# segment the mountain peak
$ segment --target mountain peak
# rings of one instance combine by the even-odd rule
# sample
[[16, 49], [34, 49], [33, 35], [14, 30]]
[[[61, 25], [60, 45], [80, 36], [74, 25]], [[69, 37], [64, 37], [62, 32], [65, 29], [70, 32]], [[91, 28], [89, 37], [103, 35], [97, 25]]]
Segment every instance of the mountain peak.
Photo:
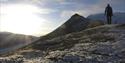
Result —
[[[59, 27], [52, 32], [48, 34], [45, 36], [43, 36], [48, 38], [47, 39], [56, 37], [68, 34], [74, 32], [78, 32], [87, 28], [89, 21], [89, 19], [87, 19], [80, 15], [76, 13], [77, 14], [72, 15], [71, 18], [70, 18], [64, 23]], [[41, 41], [43, 38], [43, 37], [41, 37]], [[61, 32], [61, 33], [60, 34], [60, 32]]]
[[73, 14], [69, 20], [70, 21], [81, 21], [84, 20], [82, 21], [86, 20], [86, 18], [76, 13], [74, 15]]
[[71, 16], [71, 18], [74, 17], [83, 17], [84, 19], [84, 17], [76, 13], [75, 14]]
[[80, 15], [76, 13], [72, 16], [80, 16]]

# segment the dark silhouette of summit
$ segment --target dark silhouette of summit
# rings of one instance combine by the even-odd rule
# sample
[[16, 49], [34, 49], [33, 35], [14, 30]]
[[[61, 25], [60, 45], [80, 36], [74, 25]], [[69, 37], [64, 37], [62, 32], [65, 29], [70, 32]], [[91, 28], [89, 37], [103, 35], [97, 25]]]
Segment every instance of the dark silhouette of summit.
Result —
[[[58, 40], [57, 43], [52, 44], [54, 43], [53, 42], [51, 43], [47, 43], [46, 40], [50, 40], [52, 39], [56, 40], [53, 38], [57, 38], [68, 34], [70, 35], [70, 33], [74, 33], [79, 32], [83, 30], [97, 26], [103, 25], [101, 24], [103, 23], [99, 21], [95, 21], [91, 20], [79, 15], [80, 14], [76, 14], [72, 15], [70, 19], [69, 19], [63, 24], [56, 29], [50, 33], [44, 36], [41, 36], [40, 39], [32, 43], [27, 47], [27, 46], [23, 48], [31, 48], [29, 47], [36, 49], [42, 49], [43, 50], [49, 47], [50, 48], [52, 48], [51, 45], [57, 44], [58, 44]], [[63, 43], [62, 46], [64, 45]]]
[[[83, 18], [85, 17], [78, 15], [80, 14], [73, 14], [75, 15], [71, 16], [71, 18], [63, 24], [53, 31], [45, 36], [44, 37], [45, 38], [49, 39], [47, 38], [52, 38], [64, 35], [69, 33], [76, 32], [86, 29], [88, 24], [89, 24], [89, 19]], [[42, 40], [44, 38], [42, 37], [41, 37]]]
[[112, 23], [112, 19], [113, 13], [112, 7], [110, 5], [109, 3], [105, 9], [105, 14], [107, 19], [107, 23], [110, 24]]

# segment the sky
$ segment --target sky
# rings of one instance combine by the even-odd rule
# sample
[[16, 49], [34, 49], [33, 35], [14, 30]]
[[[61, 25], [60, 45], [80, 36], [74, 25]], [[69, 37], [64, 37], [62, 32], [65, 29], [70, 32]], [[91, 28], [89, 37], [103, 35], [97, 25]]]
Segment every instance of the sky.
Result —
[[[113, 11], [116, 12], [125, 12], [125, 0], [0, 0], [1, 8], [5, 6], [9, 6], [13, 4], [14, 5], [20, 4], [23, 5], [32, 5], [32, 7], [37, 8], [37, 11], [34, 12], [36, 16], [43, 18], [41, 19], [45, 21], [48, 23], [44, 23], [40, 25], [46, 25], [41, 27], [42, 30], [39, 30], [39, 34], [36, 34], [37, 35], [43, 35], [49, 33], [53, 30], [55, 29], [70, 18], [73, 14], [77, 13], [85, 17], [86, 17], [92, 14], [103, 13], [104, 13], [105, 7], [106, 7], [108, 3], [113, 7]], [[3, 14], [1, 14], [5, 12], [6, 13], [5, 9], [4, 11], [0, 13], [0, 16], [3, 16]], [[32, 9], [30, 9], [29, 8], [29, 13], [30, 11], [31, 10], [32, 12]]]

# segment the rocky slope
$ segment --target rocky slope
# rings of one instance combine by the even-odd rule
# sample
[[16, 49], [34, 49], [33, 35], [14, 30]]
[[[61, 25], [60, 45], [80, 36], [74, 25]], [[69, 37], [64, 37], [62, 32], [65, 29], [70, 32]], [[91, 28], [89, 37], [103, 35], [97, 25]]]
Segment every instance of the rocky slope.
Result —
[[41, 47], [44, 49], [38, 50], [34, 49], [30, 50], [32, 49], [21, 50], [17, 52], [13, 55], [6, 57], [0, 57], [0, 62], [7, 63], [125, 63], [125, 24], [121, 25], [106, 25], [93, 28], [92, 28], [78, 32], [73, 33], [62, 36], [55, 38], [47, 40], [41, 43]]

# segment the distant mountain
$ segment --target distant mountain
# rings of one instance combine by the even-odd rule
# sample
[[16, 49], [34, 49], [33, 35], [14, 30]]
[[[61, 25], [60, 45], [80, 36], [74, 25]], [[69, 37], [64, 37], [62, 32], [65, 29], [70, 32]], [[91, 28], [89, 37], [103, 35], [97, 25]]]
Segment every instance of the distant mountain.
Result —
[[30, 43], [38, 37], [36, 37], [27, 35], [17, 34], [12, 33], [8, 32], [0, 32], [0, 53], [8, 49], [11, 49], [18, 48], [22, 46]]
[[[121, 24], [125, 23], [125, 12], [116, 12], [115, 14], [114, 12], [112, 19], [114, 24]], [[101, 20], [105, 22], [106, 22], [106, 18], [104, 14], [105, 13], [99, 13], [101, 14], [96, 14], [88, 16], [87, 18], [94, 20]]]
[[[47, 35], [43, 37], [46, 38], [44, 37], [48, 38], [52, 38], [64, 35], [69, 33], [76, 32], [86, 29], [88, 25], [90, 20], [85, 18], [84, 17], [79, 15], [80, 14], [73, 14], [75, 15], [71, 16], [71, 18], [63, 24], [56, 29]], [[42, 39], [44, 38], [42, 37], [41, 37]]]

